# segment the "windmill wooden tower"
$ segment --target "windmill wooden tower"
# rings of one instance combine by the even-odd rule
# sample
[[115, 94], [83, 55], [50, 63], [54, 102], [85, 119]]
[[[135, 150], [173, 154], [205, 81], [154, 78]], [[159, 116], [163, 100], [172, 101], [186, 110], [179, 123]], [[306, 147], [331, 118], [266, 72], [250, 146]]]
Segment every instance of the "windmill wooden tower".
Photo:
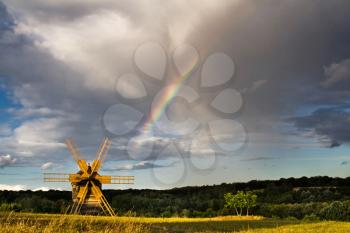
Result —
[[98, 173], [105, 157], [109, 146], [110, 146], [111, 142], [108, 138], [105, 138], [96, 154], [96, 159], [93, 161], [91, 166], [86, 161], [82, 159], [78, 150], [74, 145], [73, 140], [66, 140], [65, 142], [71, 154], [77, 163], [80, 170], [76, 173], [71, 174], [59, 173], [44, 173], [44, 182], [71, 182], [72, 188], [72, 198], [73, 202], [68, 211], [72, 214], [88, 213], [95, 212], [100, 208], [105, 215], [115, 216], [115, 213], [104, 196], [101, 189], [103, 184], [133, 184], [134, 180], [134, 176], [103, 176]]

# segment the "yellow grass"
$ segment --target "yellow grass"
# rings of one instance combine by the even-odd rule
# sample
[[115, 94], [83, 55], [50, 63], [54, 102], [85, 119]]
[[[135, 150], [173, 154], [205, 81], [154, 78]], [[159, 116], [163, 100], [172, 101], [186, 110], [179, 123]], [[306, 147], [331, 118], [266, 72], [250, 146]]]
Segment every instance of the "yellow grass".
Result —
[[106, 233], [117, 232], [135, 233], [166, 232], [229, 232], [256, 233], [289, 233], [293, 232], [300, 233], [319, 233], [346, 233], [350, 232], [350, 222], [332, 222], [328, 221], [311, 223], [299, 221], [275, 220], [265, 218], [257, 216], [244, 216], [240, 217], [236, 216], [230, 216], [210, 218], [155, 218], [133, 217], [113, 217], [66, 215], [42, 214], [14, 213], [0, 213], [0, 232], [21, 232], [25, 233], [40, 232], [56, 232], [60, 233], [67, 232], [102, 232]]
[[340, 222], [331, 222], [327, 221], [327, 222], [312, 223], [306, 224], [300, 224], [292, 225], [277, 227], [272, 229], [270, 228], [252, 229], [244, 231], [241, 231], [241, 233], [346, 233], [350, 232], [350, 223]]
[[[140, 217], [133, 217], [132, 219], [135, 221], [145, 223], [172, 223], [191, 222], [204, 222], [225, 221], [236, 221], [243, 220], [247, 221], [252, 220], [261, 220], [265, 218], [261, 216], [220, 216], [222, 217], [202, 218], [187, 218], [181, 217], [161, 218]], [[120, 221], [129, 221], [131, 217], [118, 217]]]

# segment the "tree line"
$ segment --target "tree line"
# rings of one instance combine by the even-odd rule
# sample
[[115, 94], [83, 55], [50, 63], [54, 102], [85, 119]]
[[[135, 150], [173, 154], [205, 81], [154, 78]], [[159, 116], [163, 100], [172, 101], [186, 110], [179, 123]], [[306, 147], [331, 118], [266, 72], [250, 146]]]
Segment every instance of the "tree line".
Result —
[[[300, 219], [306, 217], [310, 218], [350, 220], [350, 178], [313, 177], [309, 178], [304, 177], [300, 178], [291, 178], [272, 181], [252, 181], [245, 183], [237, 183], [206, 186], [176, 188], [167, 190], [103, 190], [105, 196], [119, 215], [133, 214], [138, 216], [167, 217], [175, 216], [182, 217], [210, 217], [226, 215], [246, 214], [248, 207], [248, 214], [260, 215], [268, 217], [276, 217], [283, 218], [292, 217]], [[46, 213], [64, 213], [71, 201], [71, 191], [51, 191], [46, 192], [40, 191], [0, 191], [0, 211], [16, 211]], [[226, 198], [228, 193], [242, 204], [229, 204]], [[253, 201], [247, 202], [247, 196], [253, 197]]]

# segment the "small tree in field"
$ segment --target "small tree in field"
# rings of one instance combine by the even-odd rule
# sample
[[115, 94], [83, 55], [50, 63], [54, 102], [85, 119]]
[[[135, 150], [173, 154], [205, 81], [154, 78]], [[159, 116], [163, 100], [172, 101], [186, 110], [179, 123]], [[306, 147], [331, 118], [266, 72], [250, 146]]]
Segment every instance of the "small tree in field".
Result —
[[257, 203], [257, 195], [254, 194], [250, 191], [249, 191], [245, 194], [246, 204], [246, 211], [247, 209], [246, 213], [247, 217], [249, 214], [249, 209], [255, 207]]
[[224, 198], [226, 202], [225, 207], [230, 209], [234, 209], [235, 210], [237, 215], [239, 215], [238, 210], [238, 203], [236, 199], [236, 195], [234, 195], [231, 193], [226, 193], [225, 195], [224, 193]]
[[235, 194], [229, 193], [224, 194], [224, 197], [226, 202], [225, 207], [229, 208], [234, 209], [237, 215], [241, 217], [244, 208], [246, 208], [246, 214], [248, 217], [249, 213], [249, 209], [255, 206], [256, 206], [257, 195], [256, 195], [249, 191], [250, 192], [244, 193], [243, 191], [239, 191]]

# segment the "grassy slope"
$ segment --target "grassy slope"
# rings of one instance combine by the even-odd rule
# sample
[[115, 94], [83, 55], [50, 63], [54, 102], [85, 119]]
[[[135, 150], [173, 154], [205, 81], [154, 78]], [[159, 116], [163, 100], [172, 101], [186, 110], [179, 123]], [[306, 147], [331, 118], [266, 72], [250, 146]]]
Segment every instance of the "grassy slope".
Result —
[[235, 217], [203, 218], [197, 218], [193, 219], [185, 218], [154, 218], [122, 217], [112, 218], [108, 217], [78, 216], [47, 215], [43, 214], [14, 214], [2, 213], [0, 216], [0, 231], [3, 232], [89, 232], [140, 232], [144, 233], [151, 232], [241, 232], [253, 233], [258, 232], [264, 233], [271, 232], [296, 232], [300, 233], [309, 232], [325, 232], [344, 233], [350, 232], [350, 223], [338, 222], [328, 222], [306, 223], [294, 221], [263, 219], [258, 217], [239, 218]]

